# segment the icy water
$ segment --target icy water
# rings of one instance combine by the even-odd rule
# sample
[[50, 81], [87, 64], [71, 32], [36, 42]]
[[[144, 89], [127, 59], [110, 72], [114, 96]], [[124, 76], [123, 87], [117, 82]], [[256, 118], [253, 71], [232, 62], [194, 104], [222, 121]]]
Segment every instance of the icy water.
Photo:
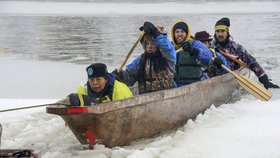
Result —
[[[145, 21], [150, 21], [157, 25], [162, 25], [169, 32], [172, 25], [178, 20], [183, 20], [188, 22], [191, 28], [192, 34], [198, 31], [205, 30], [213, 34], [216, 21], [225, 16], [231, 18], [231, 23], [230, 32], [236, 41], [241, 43], [247, 48], [249, 52], [263, 60], [262, 58], [272, 58], [268, 61], [275, 65], [275, 56], [279, 56], [279, 40], [280, 13], [258, 13], [248, 14], [236, 13], [214, 14], [208, 15], [209, 8], [206, 12], [197, 13], [169, 15], [162, 11], [162, 14], [153, 16], [149, 15], [100, 15], [96, 16], [92, 15], [30, 15], [19, 15], [9, 14], [0, 16], [0, 42], [1, 54], [12, 55], [20, 58], [63, 62], [68, 62], [78, 64], [89, 64], [95, 62], [101, 62], [108, 63], [112, 66], [118, 66], [126, 55], [137, 38], [140, 33], [138, 29]], [[143, 52], [141, 45], [133, 54], [131, 59]]]

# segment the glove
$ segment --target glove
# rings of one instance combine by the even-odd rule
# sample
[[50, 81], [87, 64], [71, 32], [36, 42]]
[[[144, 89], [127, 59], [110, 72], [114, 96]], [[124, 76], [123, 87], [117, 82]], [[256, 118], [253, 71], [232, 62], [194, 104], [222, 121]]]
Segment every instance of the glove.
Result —
[[271, 82], [269, 80], [267, 75], [264, 75], [258, 78], [259, 79], [259, 83], [260, 81], [264, 86], [266, 89], [271, 88], [279, 88], [279, 86], [275, 84], [274, 84]]
[[198, 51], [197, 49], [192, 47], [190, 43], [191, 42], [185, 42], [181, 44], [181, 48], [182, 47], [184, 51], [189, 52], [190, 55], [193, 56], [197, 56], [199, 52]]
[[220, 49], [216, 48], [215, 47], [215, 52], [219, 52], [220, 54]]
[[192, 50], [192, 46], [191, 46], [190, 42], [184, 42], [181, 44], [181, 48], [182, 47], [184, 51], [189, 52]]
[[[94, 99], [87, 95], [79, 94], [75, 93], [71, 93], [69, 96], [70, 101], [70, 105], [73, 106], [89, 106], [94, 105], [99, 103], [98, 101]], [[81, 95], [81, 97], [78, 96]], [[83, 105], [80, 104], [84, 103], [83, 104]]]
[[194, 48], [192, 48], [192, 50], [188, 53], [192, 56], [197, 56], [199, 52], [198, 49]]
[[144, 25], [138, 29], [140, 29], [140, 31], [144, 31], [146, 34], [150, 34], [151, 35], [155, 38], [159, 35], [158, 29], [150, 22], [144, 22]]
[[221, 65], [224, 64], [222, 60], [218, 58], [216, 58], [213, 60], [213, 64], [217, 66], [218, 69], [222, 68]]
[[119, 73], [116, 68], [113, 72], [112, 70], [112, 74], [114, 74], [114, 75], [117, 80], [122, 82], [122, 75], [123, 77], [122, 69]]

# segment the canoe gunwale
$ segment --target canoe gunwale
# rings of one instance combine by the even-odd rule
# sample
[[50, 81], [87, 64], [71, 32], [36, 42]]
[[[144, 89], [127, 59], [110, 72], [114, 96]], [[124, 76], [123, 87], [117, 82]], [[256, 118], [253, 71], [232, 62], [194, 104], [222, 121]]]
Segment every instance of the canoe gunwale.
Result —
[[[108, 112], [122, 109], [127, 108], [132, 108], [136, 106], [143, 106], [143, 104], [145, 104], [155, 102], [159, 100], [166, 100], [175, 98], [186, 95], [187, 91], [186, 87], [188, 87], [189, 94], [197, 89], [196, 85], [199, 84], [207, 84], [209, 81], [209, 79], [201, 81], [191, 84], [184, 86], [167, 90], [163, 90], [144, 94], [135, 96], [128, 98], [116, 101], [109, 102], [105, 103], [101, 103], [96, 105], [90, 106], [81, 107], [79, 106], [72, 106], [72, 107], [61, 105], [57, 105], [47, 107], [47, 113], [53, 114], [64, 115], [75, 115], [83, 113], [89, 113], [98, 115], [103, 114]], [[85, 108], [88, 110], [84, 111], [72, 113], [69, 113], [69, 108], [81, 109]], [[229, 77], [224, 76], [217, 76], [214, 78], [224, 78], [224, 80], [226, 80], [230, 79], [231, 74], [225, 74]], [[184, 93], [176, 93], [176, 92], [185, 91]], [[174, 95], [169, 95], [172, 94]], [[152, 96], [154, 97], [149, 97]]]

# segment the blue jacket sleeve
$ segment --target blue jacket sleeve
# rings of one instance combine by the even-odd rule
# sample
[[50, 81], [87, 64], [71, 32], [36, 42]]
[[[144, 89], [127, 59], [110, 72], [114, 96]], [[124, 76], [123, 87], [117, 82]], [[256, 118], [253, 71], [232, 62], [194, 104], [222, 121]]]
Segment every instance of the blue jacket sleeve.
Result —
[[216, 52], [217, 57], [222, 60], [224, 64], [227, 68], [231, 69], [229, 62], [231, 62], [227, 60], [223, 55], [218, 52]]
[[126, 69], [132, 69], [138, 66], [140, 61], [140, 57], [142, 56], [138, 56], [138, 57], [134, 59], [131, 63], [126, 66]]
[[[226, 67], [230, 69], [231, 69], [231, 67], [229, 63], [230, 61], [227, 60], [223, 55], [218, 52], [216, 52], [216, 54], [217, 58], [221, 59]], [[216, 69], [216, 73], [217, 75], [221, 75], [227, 73], [227, 71], [222, 68], [220, 69]]]
[[160, 34], [160, 35], [156, 37], [155, 41], [160, 50], [161, 54], [162, 52], [163, 57], [164, 57], [168, 60], [174, 63], [176, 63], [176, 53], [175, 48], [171, 42], [166, 35]]
[[141, 56], [138, 57], [131, 62], [131, 63], [126, 66], [126, 70], [123, 70], [122, 73], [122, 80], [126, 85], [131, 86], [132, 86], [137, 82], [138, 78], [138, 72], [139, 64]]
[[200, 61], [204, 64], [207, 65], [212, 61], [213, 55], [209, 48], [205, 45], [199, 41], [198, 40], [194, 40], [193, 45], [192, 43], [192, 47], [197, 49], [199, 53], [198, 54], [195, 58]]

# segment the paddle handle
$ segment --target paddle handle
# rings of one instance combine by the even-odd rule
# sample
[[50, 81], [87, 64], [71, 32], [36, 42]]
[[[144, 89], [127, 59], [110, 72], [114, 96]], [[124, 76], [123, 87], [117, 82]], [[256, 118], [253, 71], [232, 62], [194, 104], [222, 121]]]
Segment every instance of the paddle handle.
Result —
[[247, 64], [242, 61], [237, 59], [222, 51], [220, 51], [220, 53], [232, 61], [238, 64], [243, 67], [247, 68], [247, 69], [251, 70], [251, 69]]
[[176, 54], [177, 53], [181, 51], [183, 51], [183, 48], [181, 46], [180, 48], [176, 50]]
[[127, 55], [125, 59], [118, 69], [117, 68], [117, 72], [120, 72], [128, 60], [134, 50], [139, 42], [141, 40], [145, 33], [143, 30], [136, 41]]

